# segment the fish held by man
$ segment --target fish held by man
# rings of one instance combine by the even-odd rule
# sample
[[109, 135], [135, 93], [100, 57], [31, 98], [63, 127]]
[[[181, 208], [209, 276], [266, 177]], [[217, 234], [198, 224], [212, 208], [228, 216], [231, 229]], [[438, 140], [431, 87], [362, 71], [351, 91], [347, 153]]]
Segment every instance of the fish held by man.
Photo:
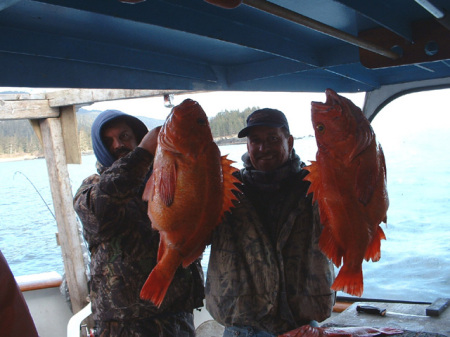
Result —
[[403, 330], [387, 327], [380, 328], [364, 327], [312, 327], [309, 325], [305, 325], [298, 328], [278, 336], [279, 337], [372, 337], [382, 335], [390, 335], [403, 333]]
[[363, 292], [363, 284], [362, 263], [364, 259], [376, 262], [380, 259], [380, 239], [387, 239], [379, 223], [387, 221], [387, 211], [389, 204], [386, 182], [386, 167], [384, 155], [381, 146], [377, 141], [372, 127], [360, 109], [348, 99], [339, 95], [331, 89], [326, 89], [326, 103], [312, 102], [312, 120], [318, 148], [316, 158], [306, 169], [310, 172], [304, 179], [311, 182], [308, 193], [313, 193], [313, 202], [317, 201], [323, 229], [319, 241], [320, 248], [333, 262], [338, 267], [342, 266], [332, 286], [335, 291], [340, 290], [355, 296], [361, 296]]
[[154, 228], [161, 234], [156, 267], [151, 272], [140, 293], [141, 298], [152, 301], [156, 306], [160, 306], [170, 285], [175, 272], [180, 265], [187, 267], [201, 255], [210, 239], [211, 233], [221, 220], [224, 214], [232, 208], [235, 197], [232, 191], [237, 189], [234, 184], [240, 182], [231, 174], [238, 170], [230, 165], [234, 162], [220, 155], [220, 151], [213, 139], [207, 116], [199, 104], [191, 99], [186, 99], [179, 105], [173, 108], [160, 131], [153, 167], [153, 172], [143, 193], [143, 199], [148, 201], [148, 215]]

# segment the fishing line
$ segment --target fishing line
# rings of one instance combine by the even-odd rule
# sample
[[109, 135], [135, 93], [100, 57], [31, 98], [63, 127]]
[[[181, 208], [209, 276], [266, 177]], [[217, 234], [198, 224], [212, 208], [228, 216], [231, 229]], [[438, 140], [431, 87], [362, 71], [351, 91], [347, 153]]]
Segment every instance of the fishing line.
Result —
[[22, 174], [30, 183], [33, 187], [40, 197], [41, 199], [44, 203], [49, 211], [52, 215], [55, 220], [56, 220], [56, 218], [54, 214], [41, 194], [36, 187], [32, 182], [25, 174], [20, 171], [16, 171], [14, 174], [14, 178], [17, 173], [18, 173]]

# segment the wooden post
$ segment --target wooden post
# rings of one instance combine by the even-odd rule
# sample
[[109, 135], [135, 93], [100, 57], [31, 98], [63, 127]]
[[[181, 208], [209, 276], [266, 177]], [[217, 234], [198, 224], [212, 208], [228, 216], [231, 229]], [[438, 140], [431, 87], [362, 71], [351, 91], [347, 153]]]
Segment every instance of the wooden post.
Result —
[[81, 152], [79, 144], [78, 129], [78, 125], [76, 115], [76, 108], [74, 105], [59, 107], [60, 113], [60, 118], [61, 122], [64, 145], [65, 150], [66, 164], [81, 164]]
[[72, 310], [74, 314], [82, 309], [87, 303], [88, 289], [79, 230], [78, 229], [75, 212], [73, 208], [73, 199], [67, 166], [64, 143], [60, 118], [47, 118], [39, 121], [50, 183], [61, 248], [63, 257], [67, 283], [72, 304]]

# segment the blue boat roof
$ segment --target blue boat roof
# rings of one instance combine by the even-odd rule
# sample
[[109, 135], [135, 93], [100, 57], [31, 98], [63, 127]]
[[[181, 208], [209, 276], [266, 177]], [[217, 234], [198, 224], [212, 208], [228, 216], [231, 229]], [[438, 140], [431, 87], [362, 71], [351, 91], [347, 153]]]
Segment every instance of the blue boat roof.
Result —
[[440, 19], [414, 0], [384, 0], [372, 1], [350, 0], [245, 0], [236, 8], [226, 9], [201, 0], [148, 0], [133, 4], [112, 0], [5, 0], [0, 5], [0, 86], [15, 87], [90, 88], [161, 89], [179, 90], [290, 91], [323, 92], [327, 87], [342, 92], [369, 92], [387, 85], [445, 78], [444, 83], [450, 83], [450, 26], [449, 22], [450, 2], [446, 0], [430, 0], [439, 13], [448, 14]]

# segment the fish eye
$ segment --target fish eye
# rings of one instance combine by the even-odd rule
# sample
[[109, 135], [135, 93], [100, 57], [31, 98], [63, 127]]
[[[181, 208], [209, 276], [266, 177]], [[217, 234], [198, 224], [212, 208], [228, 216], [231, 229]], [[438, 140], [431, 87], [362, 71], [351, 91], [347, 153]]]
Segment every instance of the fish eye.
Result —
[[203, 118], [198, 118], [197, 121], [198, 124], [201, 125], [206, 125], [207, 123], [205, 119]]
[[323, 133], [325, 130], [325, 126], [323, 124], [319, 124], [316, 126], [316, 130], [321, 133]]

